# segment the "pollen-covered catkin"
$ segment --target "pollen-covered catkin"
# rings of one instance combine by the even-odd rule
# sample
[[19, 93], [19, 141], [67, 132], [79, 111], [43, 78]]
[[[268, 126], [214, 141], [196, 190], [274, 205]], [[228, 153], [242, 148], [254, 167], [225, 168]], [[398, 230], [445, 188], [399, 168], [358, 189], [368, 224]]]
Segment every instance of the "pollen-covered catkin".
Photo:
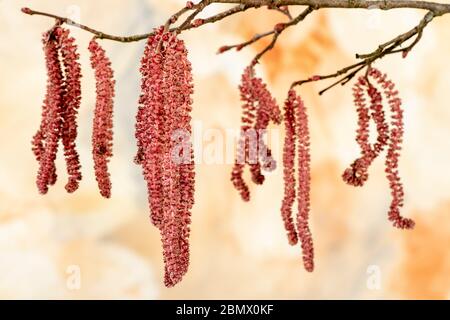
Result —
[[70, 36], [69, 30], [56, 25], [43, 35], [44, 51], [48, 76], [46, 96], [43, 103], [41, 124], [39, 129], [32, 139], [32, 149], [39, 163], [37, 182], [39, 193], [46, 194], [49, 186], [55, 184], [57, 177], [55, 163], [59, 139], [62, 141], [68, 176], [68, 181], [65, 187], [68, 192], [74, 192], [78, 187], [82, 177], [79, 158], [75, 142], [77, 135], [77, 113], [80, 106], [81, 96], [81, 69], [78, 61], [79, 57], [74, 38]]
[[264, 141], [264, 137], [270, 122], [271, 121], [277, 124], [281, 124], [281, 112], [275, 100], [270, 93], [262, 79], [255, 76], [254, 64], [252, 64], [245, 69], [241, 79], [241, 83], [239, 87], [242, 104], [241, 128], [236, 155], [235, 163], [232, 170], [231, 176], [231, 180], [234, 186], [239, 192], [243, 201], [249, 201], [250, 197], [249, 187], [243, 178], [243, 172], [246, 165], [248, 165], [250, 170], [252, 182], [256, 184], [263, 184], [265, 177], [261, 170], [270, 171], [276, 170], [276, 162], [272, 155], [272, 153]]
[[[314, 268], [314, 249], [311, 231], [309, 225], [311, 172], [310, 167], [310, 143], [308, 117], [306, 108], [302, 99], [292, 88], [288, 93], [288, 97], [285, 103], [285, 112], [284, 116], [285, 128], [285, 139], [283, 153], [283, 158], [284, 198], [282, 203], [281, 212], [285, 228], [288, 234], [289, 243], [293, 245], [300, 241], [302, 250], [303, 262], [304, 266], [307, 271], [312, 272]], [[292, 213], [292, 207], [294, 203], [296, 194], [298, 209], [295, 224]], [[295, 159], [297, 159], [297, 179], [295, 173]]]
[[[358, 126], [356, 139], [361, 149], [361, 157], [355, 160], [348, 169], [345, 170], [342, 176], [345, 182], [351, 185], [357, 186], [361, 186], [368, 180], [368, 169], [371, 164], [386, 147], [387, 151], [385, 166], [385, 170], [391, 191], [392, 199], [388, 214], [389, 220], [392, 221], [394, 226], [403, 229], [410, 229], [414, 227], [414, 221], [408, 218], [404, 218], [400, 213], [400, 209], [403, 205], [404, 197], [404, 191], [399, 174], [398, 165], [404, 131], [402, 101], [398, 96], [398, 92], [395, 88], [395, 84], [377, 69], [371, 67], [368, 71], [365, 77], [360, 77], [354, 87], [354, 102], [357, 107], [358, 117]], [[371, 118], [374, 121], [376, 126], [377, 136], [376, 140], [372, 145], [369, 141], [369, 122]], [[386, 118], [386, 112], [390, 112], [390, 122]], [[370, 107], [367, 107], [367, 102], [366, 97], [370, 98]], [[383, 104], [387, 102], [388, 107], [385, 111]], [[383, 95], [385, 99], [383, 102]]]
[[70, 32], [68, 29], [58, 28], [56, 32], [58, 32], [60, 38], [62, 63], [64, 67], [65, 81], [65, 91], [63, 105], [61, 112], [62, 124], [61, 138], [63, 146], [68, 176], [68, 181], [65, 187], [70, 194], [79, 188], [79, 182], [82, 178], [79, 155], [76, 149], [77, 127], [77, 114], [80, 107], [81, 99], [81, 67], [79, 61], [79, 55], [77, 52], [77, 46], [74, 38], [70, 36]]
[[108, 198], [111, 196], [111, 186], [110, 175], [108, 171], [108, 163], [113, 154], [112, 150], [113, 138], [113, 118], [114, 90], [115, 82], [113, 76], [113, 71], [111, 67], [111, 63], [104, 50], [97, 42], [95, 38], [91, 40], [88, 48], [91, 54], [91, 65], [95, 72], [96, 88], [96, 102], [93, 122], [92, 145], [92, 151], [94, 163], [94, 169], [95, 175], [100, 192], [103, 197]]
[[292, 214], [292, 207], [294, 203], [296, 194], [295, 163], [296, 126], [295, 119], [295, 110], [298, 106], [297, 104], [296, 95], [294, 90], [290, 90], [284, 108], [284, 119], [285, 137], [283, 151], [283, 169], [284, 191], [284, 197], [282, 202], [281, 213], [285, 228], [287, 232], [288, 240], [291, 245], [294, 245], [299, 241]]
[[370, 69], [370, 75], [375, 79], [382, 88], [385, 96], [388, 102], [391, 116], [391, 125], [386, 160], [385, 164], [387, 177], [391, 191], [392, 199], [388, 213], [388, 217], [395, 227], [402, 229], [410, 229], [414, 228], [415, 223], [412, 219], [403, 217], [400, 212], [400, 210], [404, 203], [404, 192], [403, 185], [400, 178], [398, 169], [399, 159], [404, 130], [402, 101], [398, 96], [398, 90], [396, 90], [395, 85], [392, 81], [387, 79], [387, 75], [374, 68]]
[[58, 34], [54, 31], [60, 27], [56, 27], [43, 34], [42, 40], [46, 63], [47, 75], [47, 90], [42, 109], [42, 114], [40, 128], [32, 139], [33, 151], [39, 163], [39, 167], [36, 182], [38, 189], [41, 194], [47, 193], [48, 187], [56, 182], [57, 177], [55, 163], [58, 144], [61, 134], [61, 127], [62, 121], [60, 115], [63, 103], [64, 91], [64, 80], [62, 67], [59, 59], [60, 43]]
[[191, 212], [194, 201], [194, 189], [195, 177], [193, 153], [191, 139], [191, 111], [193, 88], [190, 62], [188, 61], [187, 52], [183, 41], [177, 38], [176, 33], [166, 32], [162, 26], [153, 35], [149, 37], [141, 63], [142, 85], [142, 91], [139, 102], [140, 104], [136, 118], [136, 135], [138, 146], [136, 160], [143, 168], [144, 177], [147, 182], [152, 222], [159, 228], [161, 234], [165, 269], [164, 283], [168, 287], [176, 285], [187, 271], [189, 264], [189, 244]]
[[297, 226], [298, 237], [299, 237], [301, 243], [303, 258], [303, 263], [306, 270], [312, 272], [314, 268], [314, 249], [312, 237], [309, 225], [310, 201], [310, 186], [311, 182], [310, 157], [310, 143], [308, 117], [306, 108], [300, 96], [297, 96], [298, 105], [295, 111], [296, 115], [296, 133], [298, 141], [298, 203]]

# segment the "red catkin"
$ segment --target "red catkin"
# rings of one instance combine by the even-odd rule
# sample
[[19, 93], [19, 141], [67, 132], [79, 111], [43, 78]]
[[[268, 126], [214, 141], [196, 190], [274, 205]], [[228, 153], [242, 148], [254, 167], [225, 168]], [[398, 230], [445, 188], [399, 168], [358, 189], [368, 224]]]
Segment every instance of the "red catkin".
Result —
[[42, 117], [40, 127], [34, 136], [32, 142], [32, 148], [37, 160], [39, 161], [39, 168], [36, 182], [38, 189], [41, 194], [47, 193], [49, 185], [53, 185], [56, 181], [57, 177], [56, 173], [55, 162], [58, 145], [58, 141], [60, 137], [61, 125], [60, 111], [62, 107], [64, 91], [63, 73], [59, 57], [60, 44], [54, 29], [58, 28], [54, 28], [44, 34], [42, 39], [47, 71], [47, 90], [42, 109]]
[[388, 101], [391, 115], [391, 126], [386, 161], [386, 170], [385, 168], [391, 191], [392, 199], [389, 210], [388, 217], [395, 227], [402, 229], [410, 229], [414, 228], [415, 222], [411, 219], [403, 217], [400, 213], [400, 208], [403, 207], [404, 201], [404, 191], [399, 174], [398, 165], [404, 131], [402, 101], [398, 96], [398, 90], [395, 89], [395, 84], [390, 80], [388, 80], [386, 74], [382, 74], [378, 69], [371, 68], [370, 75], [377, 80], [378, 84], [383, 88], [385, 97]]
[[[254, 126], [257, 136], [257, 148], [258, 162], [251, 165], [251, 171], [253, 166], [258, 166], [267, 171], [272, 171], [276, 169], [276, 160], [272, 157], [271, 150], [266, 145], [264, 141], [264, 136], [270, 121], [276, 124], [281, 124], [281, 112], [275, 99], [271, 95], [267, 88], [267, 85], [263, 82], [261, 78], [253, 77], [252, 81], [253, 89], [253, 95], [258, 103], [256, 116], [256, 120]], [[258, 174], [252, 176], [255, 183], [257, 179]], [[265, 180], [263, 175], [261, 183]]]
[[298, 107], [294, 90], [290, 90], [284, 108], [284, 115], [285, 137], [283, 151], [283, 168], [284, 190], [284, 197], [282, 202], [281, 213], [285, 228], [287, 232], [288, 240], [291, 245], [295, 245], [298, 241], [297, 231], [296, 230], [292, 215], [292, 209], [295, 199], [295, 187], [296, 183], [295, 174], [295, 144], [296, 138], [295, 117], [294, 110]]
[[142, 165], [145, 179], [147, 183], [149, 204], [151, 213], [150, 217], [153, 224], [159, 228], [163, 218], [162, 195], [162, 167], [159, 165], [162, 161], [161, 157], [162, 147], [162, 137], [159, 132], [162, 130], [163, 100], [161, 89], [163, 78], [163, 57], [160, 51], [157, 51], [157, 47], [161, 39], [163, 28], [156, 29], [155, 35], [149, 38], [141, 62], [141, 66], [140, 70], [142, 74], [140, 104], [136, 118], [136, 129], [135, 134], [138, 149], [135, 161]]
[[256, 107], [251, 90], [252, 86], [253, 70], [251, 67], [247, 67], [242, 76], [241, 83], [239, 87], [242, 103], [242, 112], [241, 123], [242, 121], [240, 136], [237, 149], [237, 153], [234, 166], [233, 167], [231, 175], [231, 180], [234, 186], [238, 191], [244, 201], [250, 201], [250, 192], [248, 186], [243, 178], [243, 170], [245, 165], [250, 160], [247, 158], [255, 158], [255, 152], [251, 155], [249, 155], [250, 148], [249, 147], [250, 130], [253, 126], [256, 116]]
[[194, 181], [195, 177], [192, 145], [190, 141], [191, 131], [191, 110], [193, 89], [191, 71], [191, 66], [187, 58], [187, 52], [183, 41], [179, 40], [174, 33], [164, 32], [163, 28], [159, 28], [148, 40], [141, 66], [142, 80], [142, 91], [136, 125], [136, 137], [138, 141], [138, 151], [137, 160], [143, 166], [144, 176], [148, 185], [152, 222], [160, 229], [162, 240], [165, 269], [164, 283], [168, 287], [173, 286], [179, 282], [187, 271], [189, 263], [189, 236], [190, 232], [191, 210], [194, 203]]
[[[284, 120], [286, 133], [283, 152], [283, 160], [284, 196], [281, 209], [281, 213], [286, 231], [287, 231], [289, 243], [293, 245], [300, 241], [302, 250], [303, 262], [305, 268], [308, 272], [312, 272], [314, 268], [314, 250], [312, 237], [309, 225], [310, 199], [310, 185], [311, 181], [310, 164], [310, 143], [308, 122], [308, 118], [305, 106], [300, 96], [297, 95], [293, 88], [288, 93], [288, 97], [285, 103], [285, 107]], [[296, 229], [295, 231], [294, 220], [292, 216], [292, 207], [295, 200], [296, 192], [297, 187], [297, 200], [298, 210], [296, 218]], [[298, 169], [297, 180], [295, 176], [295, 160], [296, 142], [297, 144], [297, 165]]]
[[256, 184], [263, 184], [265, 177], [260, 170], [273, 171], [276, 167], [276, 162], [272, 156], [271, 151], [264, 142], [264, 135], [271, 120], [278, 125], [281, 121], [281, 112], [275, 100], [271, 95], [261, 78], [255, 77], [254, 73], [253, 64], [245, 69], [239, 88], [240, 89], [242, 105], [241, 131], [235, 164], [232, 171], [232, 175], [231, 179], [235, 188], [239, 191], [241, 196], [244, 201], [248, 201], [250, 197], [249, 189], [242, 177], [243, 171], [245, 164], [249, 164], [252, 181]]
[[[344, 171], [343, 178], [348, 184], [356, 186], [362, 186], [368, 178], [368, 168], [375, 158], [387, 147], [387, 152], [385, 164], [385, 170], [391, 191], [392, 199], [388, 214], [389, 219], [395, 227], [403, 229], [409, 229], [413, 228], [415, 223], [412, 219], [401, 217], [400, 210], [404, 202], [404, 192], [398, 169], [398, 161], [403, 140], [403, 111], [400, 98], [394, 84], [391, 80], [387, 80], [387, 76], [374, 68], [370, 68], [365, 77], [360, 77], [354, 87], [354, 102], [357, 107], [358, 117], [358, 126], [356, 139], [361, 149], [361, 157], [354, 161], [350, 167]], [[369, 122], [371, 118], [375, 122], [377, 131], [377, 141], [370, 145], [369, 138]], [[385, 111], [383, 107], [382, 92], [389, 106], [389, 110], [391, 117], [390, 122], [386, 121]], [[370, 98], [370, 108], [367, 107], [365, 95]], [[369, 79], [374, 80], [369, 83]], [[379, 91], [375, 85], [381, 89]]]
[[[171, 222], [172, 216], [168, 216], [168, 225], [169, 230], [166, 235], [171, 243], [168, 244], [168, 252], [176, 255], [172, 258], [167, 260], [167, 272], [175, 285], [187, 271], [189, 263], [189, 250], [188, 239], [190, 231], [189, 226], [191, 218], [191, 210], [194, 203], [194, 169], [193, 152], [190, 137], [192, 133], [190, 122], [191, 118], [190, 114], [191, 110], [193, 89], [191, 71], [191, 65], [187, 58], [187, 51], [183, 42], [173, 35], [166, 47], [166, 60], [164, 65], [165, 83], [165, 105], [172, 108], [166, 126], [166, 132], [170, 134], [170, 144], [168, 164], [170, 168], [172, 188], [168, 189], [170, 196], [170, 207], [175, 209], [175, 221]], [[169, 260], [173, 259], [176, 264], [173, 269]], [[171, 230], [177, 232], [176, 237], [171, 234]]]
[[80, 83], [81, 71], [78, 61], [77, 47], [74, 43], [74, 39], [69, 36], [69, 31], [57, 25], [49, 31], [44, 34], [43, 39], [48, 78], [47, 91], [44, 101], [40, 128], [33, 138], [32, 143], [32, 149], [40, 165], [38, 171], [37, 184], [39, 192], [43, 194], [47, 192], [49, 186], [55, 184], [57, 178], [55, 162], [59, 139], [62, 140], [68, 175], [68, 181], [65, 189], [70, 192], [77, 190], [81, 177], [79, 158], [76, 148], [75, 140], [77, 136], [77, 130], [76, 117], [81, 98], [81, 87]]
[[96, 82], [96, 102], [93, 122], [92, 149], [94, 164], [94, 169], [97, 182], [101, 195], [106, 198], [111, 197], [111, 186], [110, 175], [108, 171], [108, 164], [109, 160], [112, 156], [113, 124], [113, 108], [114, 88], [115, 82], [113, 78], [113, 72], [109, 58], [106, 56], [105, 51], [97, 42], [94, 37], [89, 44], [88, 48], [91, 54], [90, 59], [92, 68], [94, 69]]
[[345, 170], [342, 177], [346, 183], [355, 186], [362, 186], [368, 177], [365, 164], [365, 156], [370, 149], [369, 136], [369, 125], [370, 119], [369, 110], [367, 106], [364, 90], [367, 83], [364, 78], [360, 77], [353, 87], [354, 103], [357, 108], [358, 120], [358, 127], [356, 135], [356, 140], [361, 150], [361, 157], [353, 162], [349, 168]]
[[[385, 117], [382, 104], [382, 96], [378, 89], [369, 82], [368, 78], [360, 77], [353, 88], [354, 102], [357, 108], [358, 118], [358, 127], [356, 136], [356, 140], [361, 150], [361, 157], [355, 160], [348, 169], [344, 170], [343, 177], [344, 181], [349, 184], [355, 186], [363, 186], [368, 178], [368, 170], [370, 165], [384, 149], [388, 141], [388, 133], [389, 129]], [[375, 122], [377, 131], [377, 137], [376, 142], [372, 145], [369, 140], [369, 123], [371, 118]], [[370, 107], [367, 107], [366, 100], [366, 95], [370, 100]]]
[[64, 151], [68, 176], [68, 181], [65, 187], [68, 192], [71, 193], [78, 189], [79, 182], [82, 178], [81, 169], [78, 152], [76, 150], [77, 125], [76, 120], [81, 101], [81, 68], [78, 61], [79, 57], [76, 44], [74, 43], [75, 39], [71, 37], [68, 29], [58, 28], [56, 31], [60, 38], [62, 63], [64, 67], [65, 79], [65, 92], [64, 96], [63, 107], [61, 111], [62, 125], [61, 137]]
[[308, 122], [308, 118], [305, 105], [299, 95], [296, 99], [298, 104], [295, 110], [296, 118], [296, 133], [298, 141], [298, 203], [297, 226], [298, 236], [300, 240], [303, 254], [303, 260], [304, 266], [307, 271], [312, 272], [314, 268], [314, 250], [311, 232], [309, 227], [310, 197], [310, 185], [311, 181], [310, 166], [310, 143]]

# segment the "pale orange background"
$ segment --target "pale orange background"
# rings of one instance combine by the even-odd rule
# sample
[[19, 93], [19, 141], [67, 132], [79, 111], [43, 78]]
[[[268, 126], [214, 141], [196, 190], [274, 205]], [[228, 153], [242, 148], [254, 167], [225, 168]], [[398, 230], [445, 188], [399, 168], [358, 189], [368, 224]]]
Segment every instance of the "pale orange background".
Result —
[[[169, 290], [162, 286], [162, 256], [158, 230], [149, 223], [145, 186], [139, 169], [132, 161], [135, 151], [133, 126], [139, 92], [139, 63], [144, 43], [125, 44], [102, 41], [114, 65], [117, 82], [114, 153], [111, 164], [113, 195], [110, 201], [100, 198], [93, 175], [90, 141], [92, 115], [95, 98], [93, 77], [86, 48], [91, 35], [76, 29], [72, 31], [78, 42], [84, 72], [78, 143], [81, 155], [84, 178], [78, 191], [71, 195], [64, 193], [64, 161], [58, 157], [59, 181], [46, 196], [38, 195], [35, 185], [37, 165], [30, 149], [30, 140], [38, 126], [46, 79], [40, 34], [53, 24], [50, 18], [24, 16], [18, 9], [24, 6], [68, 16], [106, 32], [125, 35], [145, 32], [161, 24], [168, 15], [185, 3], [181, 1], [134, 0], [130, 1], [32, 1], [0, 0], [0, 298], [98, 298], [189, 299], [246, 298], [287, 299], [425, 298], [448, 299], [450, 295], [450, 143], [450, 85], [450, 16], [436, 19], [426, 30], [423, 39], [406, 60], [392, 56], [376, 64], [396, 81], [405, 103], [406, 133], [400, 168], [406, 191], [404, 215], [415, 218], [418, 226], [412, 231], [398, 231], [385, 218], [390, 198], [381, 158], [373, 165], [370, 180], [363, 189], [355, 189], [343, 183], [339, 175], [358, 153], [354, 137], [356, 122], [350, 87], [338, 87], [320, 98], [317, 93], [326, 83], [307, 85], [300, 90], [309, 109], [312, 138], [312, 226], [316, 249], [316, 270], [310, 275], [302, 267], [299, 248], [287, 245], [279, 211], [282, 194], [281, 170], [269, 175], [264, 187], [252, 187], [252, 202], [243, 203], [229, 181], [230, 164], [197, 165], [196, 201], [193, 213], [190, 270], [181, 284]], [[266, 79], [278, 102], [282, 102], [292, 81], [315, 74], [328, 73], [353, 62], [355, 53], [365, 53], [418, 23], [424, 13], [411, 10], [388, 12], [353, 10], [320, 10], [281, 36], [276, 48], [264, 58], [256, 72]], [[196, 88], [193, 118], [205, 129], [237, 129], [240, 117], [240, 105], [237, 87], [242, 70], [266, 41], [239, 52], [218, 56], [214, 53], [221, 45], [242, 41], [284, 19], [280, 13], [252, 10], [216, 24], [182, 34], [190, 51]], [[81, 271], [81, 286], [77, 289], [70, 286], [74, 268]], [[374, 275], [380, 279], [380, 287], [373, 286]], [[217, 6], [204, 14], [217, 12]]]

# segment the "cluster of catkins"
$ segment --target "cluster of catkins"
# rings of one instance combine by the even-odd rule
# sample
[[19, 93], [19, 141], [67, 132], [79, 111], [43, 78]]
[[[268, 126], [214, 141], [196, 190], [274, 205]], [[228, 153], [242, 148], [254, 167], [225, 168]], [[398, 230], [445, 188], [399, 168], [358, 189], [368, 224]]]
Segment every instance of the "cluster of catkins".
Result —
[[[47, 193], [49, 186], [56, 184], [57, 176], [55, 162], [60, 139], [63, 146], [68, 176], [68, 181], [65, 187], [70, 194], [78, 189], [80, 181], [82, 177], [79, 156], [76, 150], [77, 124], [77, 115], [81, 100], [81, 72], [75, 39], [70, 36], [70, 30], [61, 27], [58, 23], [44, 34], [42, 39], [48, 77], [46, 95], [43, 102], [41, 123], [39, 128], [32, 140], [32, 149], [39, 164], [39, 168], [36, 181], [39, 192], [43, 194]], [[114, 82], [109, 60], [105, 55], [104, 51], [93, 38], [90, 44], [92, 66], [95, 71], [97, 91], [97, 99], [93, 127], [93, 151], [96, 175], [101, 194], [106, 197], [110, 196], [111, 185], [107, 168], [108, 157], [112, 156], [112, 114], [114, 90]]]
[[191, 210], [194, 203], [194, 183], [195, 177], [192, 145], [190, 140], [191, 132], [191, 117], [193, 88], [191, 70], [191, 65], [187, 57], [187, 51], [183, 41], [178, 39], [176, 33], [165, 31], [164, 27], [160, 27], [149, 37], [141, 63], [140, 71], [142, 75], [140, 104], [136, 118], [136, 129], [135, 133], [138, 150], [134, 161], [142, 166], [143, 174], [147, 184], [152, 223], [161, 231], [165, 269], [164, 283], [168, 287], [173, 286], [179, 282], [187, 271], [189, 263], [189, 240], [191, 216]]
[[[263, 136], [258, 129], [266, 129], [271, 119], [276, 125], [283, 120], [285, 129], [285, 136], [283, 154], [284, 197], [282, 201], [281, 212], [289, 243], [295, 246], [300, 240], [304, 266], [307, 271], [314, 271], [314, 248], [308, 221], [310, 208], [310, 185], [311, 181], [310, 164], [310, 143], [307, 112], [302, 100], [292, 88], [288, 93], [288, 97], [285, 102], [283, 119], [281, 119], [279, 108], [260, 78], [255, 77], [253, 65], [245, 69], [240, 87], [242, 106], [242, 127], [235, 162], [231, 175], [231, 180], [245, 202], [250, 200], [250, 191], [242, 176], [244, 167], [249, 165], [252, 181], [256, 184], [262, 184], [264, 180], [261, 169], [274, 168], [275, 162], [270, 151], [264, 143]], [[387, 148], [386, 165], [385, 170], [391, 191], [392, 199], [388, 215], [394, 226], [403, 229], [412, 229], [415, 221], [401, 216], [400, 211], [404, 201], [404, 193], [398, 170], [398, 165], [403, 133], [403, 112], [400, 98], [393, 82], [375, 68], [369, 67], [365, 76], [359, 78], [353, 88], [354, 101], [358, 116], [358, 125], [356, 140], [361, 150], [361, 154], [341, 176], [347, 184], [354, 186], [363, 186], [368, 178], [368, 170], [373, 161]], [[369, 126], [372, 119], [375, 124], [377, 135], [376, 140], [371, 144]], [[297, 217], [293, 217], [292, 208], [297, 198]], [[387, 100], [388, 110], [383, 108], [383, 96]], [[386, 120], [386, 113], [390, 113], [390, 120]]]
[[241, 128], [236, 157], [231, 176], [231, 180], [234, 186], [239, 192], [244, 201], [250, 201], [250, 193], [249, 188], [243, 178], [243, 174], [245, 166], [249, 166], [252, 181], [256, 184], [263, 184], [265, 178], [261, 170], [272, 171], [276, 168], [276, 160], [272, 157], [271, 150], [265, 145], [264, 136], [270, 121], [276, 124], [281, 124], [281, 115], [280, 110], [275, 100], [271, 95], [262, 79], [255, 76], [254, 63], [246, 68], [242, 76], [241, 84], [239, 88], [243, 103], [242, 108]]
[[[187, 271], [189, 263], [189, 242], [191, 211], [194, 201], [194, 171], [193, 152], [190, 139], [191, 133], [191, 109], [193, 88], [190, 63], [187, 58], [187, 51], [182, 40], [178, 40], [176, 33], [166, 32], [162, 26], [149, 37], [140, 69], [142, 74], [142, 89], [136, 121], [136, 135], [138, 150], [135, 161], [142, 166], [143, 174], [147, 183], [152, 223], [158, 227], [161, 233], [165, 266], [165, 285], [169, 287], [179, 282]], [[55, 184], [57, 177], [55, 163], [59, 140], [62, 140], [69, 178], [66, 188], [68, 192], [73, 192], [78, 188], [81, 177], [79, 156], [76, 150], [75, 141], [77, 134], [76, 115], [80, 106], [81, 92], [81, 71], [77, 49], [73, 38], [69, 36], [69, 29], [63, 29], [59, 23], [43, 35], [43, 42], [48, 76], [47, 91], [43, 106], [41, 125], [32, 140], [32, 149], [39, 163], [37, 182], [38, 190], [43, 194], [47, 192], [49, 186]], [[94, 70], [96, 83], [96, 100], [93, 123], [92, 148], [95, 175], [101, 195], [107, 198], [111, 197], [111, 185], [108, 163], [112, 155], [114, 79], [110, 61], [94, 37], [89, 44], [91, 66]]]
[[[368, 178], [368, 169], [371, 164], [386, 147], [387, 151], [385, 165], [385, 170], [391, 191], [392, 199], [389, 210], [388, 217], [395, 227], [403, 229], [410, 229], [414, 227], [414, 221], [408, 218], [401, 217], [400, 209], [403, 205], [404, 199], [404, 193], [398, 170], [398, 165], [404, 131], [402, 102], [398, 96], [398, 92], [395, 88], [395, 84], [377, 69], [370, 67], [366, 75], [359, 78], [353, 87], [354, 103], [357, 108], [358, 120], [358, 127], [356, 136], [356, 140], [361, 150], [361, 156], [352, 163], [349, 168], [345, 170], [342, 176], [344, 181], [350, 185], [357, 186], [363, 186]], [[370, 141], [369, 126], [371, 118], [374, 121], [377, 133], [376, 141], [372, 144]], [[387, 101], [388, 109], [383, 110], [383, 96]], [[390, 120], [386, 120], [386, 113], [390, 113]]]
[[77, 127], [76, 120], [81, 98], [80, 80], [81, 72], [76, 45], [68, 30], [57, 25], [44, 34], [42, 39], [48, 77], [47, 86], [47, 91], [42, 108], [42, 117], [40, 126], [32, 140], [32, 149], [36, 158], [39, 163], [39, 167], [36, 181], [39, 192], [43, 194], [47, 193], [49, 186], [54, 185], [57, 179], [55, 163], [59, 140], [62, 141], [68, 176], [68, 181], [65, 187], [68, 192], [74, 192], [78, 187], [82, 176], [80, 170], [79, 156], [76, 150], [75, 140], [77, 136]]
[[[300, 97], [296, 95], [295, 90], [290, 90], [288, 98], [285, 103], [284, 121], [286, 133], [283, 157], [285, 193], [281, 209], [283, 221], [288, 234], [289, 243], [294, 246], [300, 238], [303, 254], [305, 270], [312, 271], [314, 267], [313, 260], [313, 246], [311, 234], [308, 224], [310, 205], [309, 195], [310, 185], [310, 165], [308, 120], [305, 107]], [[276, 163], [269, 148], [265, 145], [264, 135], [271, 120], [274, 124], [280, 124], [282, 120], [281, 112], [276, 102], [261, 79], [255, 76], [254, 63], [245, 69], [239, 88], [242, 102], [242, 122], [235, 162], [231, 175], [231, 181], [245, 202], [250, 200], [250, 193], [249, 188], [243, 178], [243, 170], [248, 164], [252, 181], [256, 184], [262, 184], [265, 178], [261, 170], [271, 171], [275, 169]], [[298, 191], [297, 196], [298, 208], [297, 220], [295, 225], [292, 216], [292, 208], [296, 195], [296, 187]], [[298, 161], [298, 186], [296, 182], [294, 166], [296, 154], [295, 145], [297, 141], [298, 145], [297, 157]]]
[[[136, 163], [141, 166], [147, 186], [151, 221], [161, 232], [165, 270], [164, 283], [168, 288], [177, 284], [187, 272], [189, 264], [189, 243], [191, 212], [194, 202], [194, 187], [195, 179], [191, 121], [193, 84], [190, 64], [184, 42], [177, 37], [177, 33], [160, 26], [148, 39], [140, 69], [142, 80], [138, 111], [136, 116], [135, 137], [137, 141]], [[285, 102], [283, 115], [263, 80], [255, 76], [255, 62], [244, 70], [239, 88], [242, 102], [241, 130], [231, 180], [244, 201], [250, 201], [250, 190], [243, 177], [244, 169], [248, 166], [253, 184], [261, 185], [265, 180], [264, 172], [276, 169], [276, 162], [264, 139], [269, 123], [284, 124], [285, 130], [283, 159], [284, 196], [281, 207], [282, 218], [290, 245], [301, 244], [304, 267], [308, 272], [314, 269], [314, 248], [309, 224], [311, 171], [310, 166], [310, 142], [307, 111], [302, 100], [292, 88]], [[55, 163], [58, 145], [61, 139], [68, 173], [67, 192], [73, 192], [78, 188], [81, 177], [79, 156], [76, 150], [77, 125], [76, 120], [81, 98], [81, 70], [76, 46], [68, 31], [58, 23], [42, 36], [48, 78], [46, 95], [43, 103], [41, 124], [32, 141], [32, 149], [39, 164], [37, 184], [40, 193], [45, 194], [50, 186], [55, 184], [57, 177]], [[354, 186], [363, 186], [368, 178], [368, 168], [386, 147], [386, 172], [392, 196], [388, 219], [398, 228], [413, 228], [415, 222], [400, 215], [400, 209], [403, 205], [404, 193], [398, 170], [399, 155], [403, 134], [403, 112], [395, 85], [376, 69], [369, 68], [365, 76], [359, 78], [353, 88], [354, 100], [358, 116], [357, 142], [362, 153], [342, 175], [344, 182]], [[96, 101], [93, 124], [92, 147], [95, 175], [101, 195], [107, 198], [111, 197], [111, 183], [107, 165], [112, 155], [114, 79], [110, 61], [94, 37], [89, 44], [90, 58], [96, 81]], [[376, 124], [377, 139], [371, 144], [369, 128], [371, 119]], [[297, 198], [297, 215], [293, 217], [292, 208]], [[383, 108], [383, 98], [387, 100], [388, 110]], [[390, 120], [386, 120], [386, 113], [390, 113]]]

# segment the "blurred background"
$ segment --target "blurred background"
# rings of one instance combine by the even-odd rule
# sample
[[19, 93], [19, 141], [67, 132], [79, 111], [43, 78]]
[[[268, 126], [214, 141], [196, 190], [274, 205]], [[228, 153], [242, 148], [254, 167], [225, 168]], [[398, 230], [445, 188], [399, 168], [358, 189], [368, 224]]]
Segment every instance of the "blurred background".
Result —
[[[337, 87], [321, 97], [316, 93], [325, 86], [325, 82], [306, 85], [300, 90], [309, 110], [312, 141], [312, 228], [316, 249], [316, 270], [311, 275], [303, 270], [300, 248], [288, 246], [279, 211], [283, 190], [281, 168], [268, 176], [263, 186], [251, 187], [252, 201], [244, 204], [229, 181], [231, 164], [221, 158], [220, 138], [228, 130], [238, 130], [240, 121], [239, 82], [242, 71], [267, 40], [241, 51], [215, 55], [220, 46], [243, 41], [285, 19], [282, 14], [264, 9], [250, 10], [215, 24], [181, 34], [190, 51], [196, 89], [193, 114], [197, 137], [196, 151], [203, 158], [196, 167], [196, 203], [193, 210], [190, 271], [176, 288], [164, 289], [160, 233], [149, 221], [145, 185], [139, 168], [132, 161], [135, 153], [134, 124], [140, 85], [139, 63], [145, 42], [125, 44], [108, 41], [101, 41], [112, 61], [116, 79], [114, 155], [110, 165], [113, 187], [111, 199], [105, 200], [99, 194], [94, 176], [90, 137], [95, 99], [95, 88], [87, 47], [91, 35], [78, 29], [73, 29], [79, 48], [83, 70], [83, 97], [79, 117], [79, 146], [84, 176], [79, 190], [73, 194], [65, 194], [65, 165], [62, 157], [58, 157], [59, 182], [44, 196], [40, 196], [35, 186], [37, 165], [30, 148], [30, 140], [39, 125], [42, 100], [45, 94], [46, 76], [40, 35], [54, 24], [50, 18], [23, 15], [19, 9], [24, 6], [65, 16], [111, 34], [124, 35], [144, 33], [161, 24], [185, 3], [181, 0], [88, 1], [84, 0], [42, 1], [0, 0], [0, 298], [65, 299], [333, 299], [416, 299], [421, 298], [446, 299], [450, 297], [450, 147], [449, 68], [450, 44], [450, 16], [438, 18], [427, 27], [422, 40], [406, 59], [392, 55], [375, 65], [395, 80], [404, 100], [406, 131], [400, 169], [405, 188], [404, 215], [416, 219], [417, 227], [411, 231], [395, 230], [387, 220], [390, 195], [381, 158], [374, 163], [366, 187], [355, 189], [343, 183], [340, 174], [359, 153], [354, 137], [357, 122], [350, 86]], [[280, 104], [284, 101], [290, 82], [317, 74], [330, 73], [353, 62], [355, 53], [371, 52], [378, 45], [415, 26], [425, 13], [409, 9], [386, 12], [375, 10], [320, 10], [281, 36], [275, 49], [266, 55], [257, 69], [258, 75], [264, 78]], [[274, 149], [280, 158], [282, 132], [274, 130]], [[202, 13], [205, 17], [228, 7], [217, 4]]]

